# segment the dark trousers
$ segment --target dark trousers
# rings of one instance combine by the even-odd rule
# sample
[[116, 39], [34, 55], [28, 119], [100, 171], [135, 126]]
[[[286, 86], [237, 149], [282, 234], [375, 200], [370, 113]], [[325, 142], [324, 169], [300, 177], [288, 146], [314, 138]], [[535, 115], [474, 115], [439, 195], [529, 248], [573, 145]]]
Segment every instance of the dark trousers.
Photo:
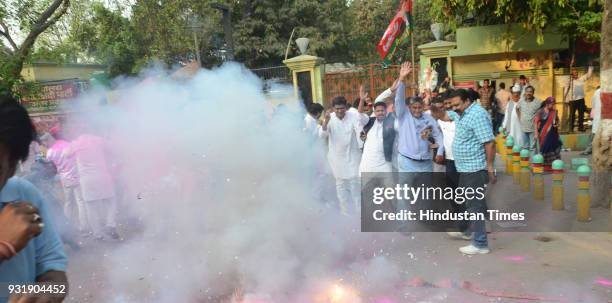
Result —
[[[447, 186], [454, 189], [458, 186], [459, 182], [459, 174], [456, 169], [455, 163], [453, 160], [445, 159], [446, 174], [446, 178]], [[459, 204], [453, 201], [449, 201], [451, 208], [454, 213], [462, 213], [467, 210], [466, 203]], [[465, 232], [469, 229], [470, 222], [466, 221], [456, 221], [456, 228], [461, 232]]]
[[494, 129], [493, 130], [495, 135], [499, 134], [499, 127], [501, 127], [503, 123], [505, 116], [505, 114], [497, 112], [494, 115], [493, 124]]
[[[459, 187], [467, 188], [468, 187], [474, 188], [474, 190], [479, 187], [484, 187], [484, 185], [488, 183], [488, 174], [486, 170], [476, 171], [477, 172], [463, 173], [459, 173]], [[472, 243], [475, 247], [484, 248], [488, 246], [485, 221], [483, 220], [470, 221], [470, 227], [469, 231], [473, 233]], [[474, 199], [465, 201], [468, 213], [484, 213], [486, 218], [488, 208], [486, 203], [486, 199], [477, 199], [475, 196]]]
[[578, 112], [578, 129], [580, 132], [584, 131], [584, 114], [586, 110], [585, 100], [584, 99], [580, 99], [578, 100], [570, 101], [569, 104], [569, 113], [570, 131], [574, 131], [575, 116], [577, 110]]

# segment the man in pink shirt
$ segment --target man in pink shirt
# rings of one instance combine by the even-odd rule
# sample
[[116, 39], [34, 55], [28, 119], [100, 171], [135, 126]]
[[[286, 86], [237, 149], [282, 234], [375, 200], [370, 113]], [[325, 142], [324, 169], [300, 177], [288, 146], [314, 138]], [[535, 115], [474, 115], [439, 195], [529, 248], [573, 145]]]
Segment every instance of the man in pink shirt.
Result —
[[62, 139], [57, 131], [55, 137], [48, 133], [41, 136], [41, 141], [47, 148], [46, 158], [55, 165], [64, 191], [64, 213], [72, 222], [76, 222], [78, 227], [79, 231], [84, 232], [89, 229], [86, 211], [83, 199], [79, 180], [79, 176], [75, 156], [68, 153], [70, 143]]

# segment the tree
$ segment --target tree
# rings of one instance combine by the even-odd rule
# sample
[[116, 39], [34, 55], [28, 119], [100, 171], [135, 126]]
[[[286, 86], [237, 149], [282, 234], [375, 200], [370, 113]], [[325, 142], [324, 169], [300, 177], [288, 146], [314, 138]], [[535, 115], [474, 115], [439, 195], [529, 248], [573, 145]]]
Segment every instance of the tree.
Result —
[[325, 58], [329, 62], [345, 62], [350, 58], [349, 51], [349, 23], [346, 1], [342, 0], [332, 0], [328, 1], [316, 0], [286, 1], [274, 0], [263, 0], [259, 1], [235, 1], [233, 5], [234, 21], [235, 58], [251, 67], [274, 65], [279, 65], [284, 58], [286, 49], [292, 30], [297, 29], [294, 38], [305, 37], [310, 38], [309, 53]]
[[612, 164], [611, 142], [612, 140], [612, 110], [611, 106], [612, 102], [612, 37], [612, 0], [606, 0], [604, 7], [603, 20], [601, 27], [601, 72], [600, 76], [602, 80], [601, 83], [601, 121], [600, 126], [593, 140], [593, 169], [594, 173], [593, 184], [593, 205], [600, 205], [610, 207], [610, 188]]
[[[53, 0], [51, 3], [32, 0], [22, 0], [16, 3], [9, 0], [0, 0], [0, 39], [0, 72], [0, 93], [15, 93], [14, 89], [17, 84], [22, 82], [21, 73], [24, 63], [28, 60], [37, 39], [41, 34], [60, 19], [66, 12], [70, 4], [69, 0]], [[18, 43], [14, 38], [13, 34], [10, 29], [12, 24], [16, 24], [21, 28], [22, 32], [28, 32], [22, 42]]]
[[74, 22], [81, 23], [80, 26], [74, 25], [70, 34], [70, 38], [76, 42], [81, 50], [85, 53], [87, 57], [95, 58], [95, 62], [107, 65], [109, 77], [114, 77], [120, 75], [129, 75], [134, 73], [137, 62], [144, 52], [142, 46], [139, 42], [139, 38], [130, 20], [122, 16], [120, 11], [112, 11], [100, 3], [94, 3], [90, 8], [90, 16]]
[[399, 0], [386, 0], [380, 1], [356, 0], [351, 3], [349, 10], [351, 20], [353, 20], [350, 32], [351, 39], [350, 48], [351, 57], [358, 63], [370, 63], [380, 61], [376, 48], [376, 46], [396, 12], [397, 12], [399, 4]]
[[461, 24], [472, 23], [477, 25], [498, 24], [520, 24], [524, 29], [537, 33], [537, 43], [543, 43], [543, 34], [545, 29], [555, 29], [571, 38], [582, 37], [592, 42], [600, 40], [600, 32], [602, 4], [602, 0], [477, 0], [473, 1], [451, 0], [432, 0], [430, 14], [437, 21], [447, 21], [454, 27]]
[[[200, 38], [198, 47], [201, 51], [204, 66], [211, 66], [220, 62], [213, 49], [217, 46], [213, 44], [222, 33], [222, 27], [216, 25], [221, 24], [220, 14], [209, 5], [215, 0], [162, 0], [158, 1], [138, 0], [132, 7], [132, 25], [140, 39], [140, 43], [146, 47], [145, 51], [138, 66], [142, 66], [151, 60], [159, 60], [169, 65], [173, 65], [195, 59], [195, 48], [192, 34], [194, 29]], [[194, 19], [200, 24], [198, 28], [190, 28]]]

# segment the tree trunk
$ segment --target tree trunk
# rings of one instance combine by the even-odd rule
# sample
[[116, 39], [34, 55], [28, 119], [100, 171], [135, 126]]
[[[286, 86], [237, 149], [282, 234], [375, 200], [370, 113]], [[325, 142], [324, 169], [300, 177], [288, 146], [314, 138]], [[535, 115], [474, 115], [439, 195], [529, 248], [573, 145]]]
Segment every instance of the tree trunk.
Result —
[[605, 0], [602, 24], [601, 55], [601, 123], [593, 140], [593, 196], [592, 205], [610, 207], [610, 197], [612, 192], [611, 183], [612, 157], [611, 149], [612, 129], [612, 14], [610, 11], [612, 8], [612, 0]]

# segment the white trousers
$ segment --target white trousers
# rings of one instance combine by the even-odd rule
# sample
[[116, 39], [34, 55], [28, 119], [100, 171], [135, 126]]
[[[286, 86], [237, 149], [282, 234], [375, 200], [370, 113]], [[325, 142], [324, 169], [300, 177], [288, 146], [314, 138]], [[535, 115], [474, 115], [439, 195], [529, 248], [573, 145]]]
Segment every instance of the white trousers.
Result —
[[88, 219], [87, 216], [86, 209], [82, 195], [81, 189], [79, 185], [74, 186], [69, 186], [63, 187], [64, 195], [65, 200], [63, 209], [66, 217], [71, 222], [76, 225], [80, 231], [84, 231], [89, 229]]
[[357, 176], [356, 178], [342, 179], [336, 178], [336, 187], [337, 195], [339, 202], [339, 207], [341, 212], [346, 215], [353, 213], [358, 213], [361, 208], [360, 200], [361, 196], [360, 187], [360, 180]]
[[104, 235], [105, 229], [116, 228], [117, 205], [115, 197], [110, 198], [90, 201], [86, 201], [87, 216], [94, 236], [99, 237]]

